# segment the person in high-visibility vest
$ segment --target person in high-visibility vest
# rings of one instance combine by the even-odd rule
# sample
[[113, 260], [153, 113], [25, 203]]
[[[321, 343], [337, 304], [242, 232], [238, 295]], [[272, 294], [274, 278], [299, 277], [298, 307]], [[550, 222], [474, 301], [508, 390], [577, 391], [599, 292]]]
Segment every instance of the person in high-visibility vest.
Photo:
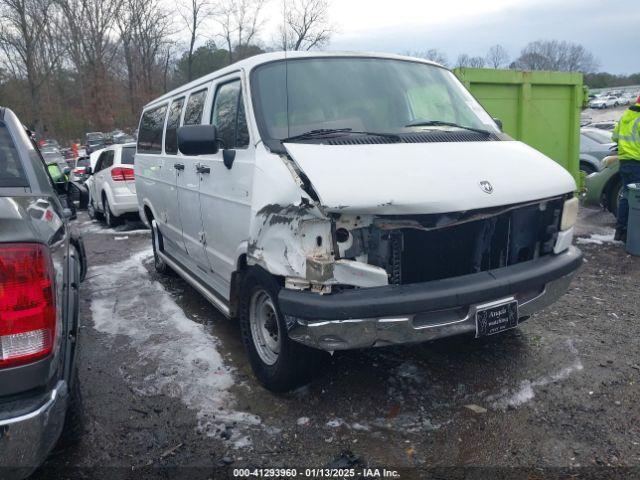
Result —
[[620, 120], [615, 127], [613, 134], [613, 141], [618, 144], [618, 156], [620, 163], [619, 171], [623, 188], [623, 193], [619, 201], [617, 222], [615, 235], [615, 239], [621, 241], [626, 241], [627, 228], [629, 211], [629, 206], [627, 198], [627, 185], [635, 183], [640, 183], [640, 97], [638, 97], [635, 104], [625, 111]]

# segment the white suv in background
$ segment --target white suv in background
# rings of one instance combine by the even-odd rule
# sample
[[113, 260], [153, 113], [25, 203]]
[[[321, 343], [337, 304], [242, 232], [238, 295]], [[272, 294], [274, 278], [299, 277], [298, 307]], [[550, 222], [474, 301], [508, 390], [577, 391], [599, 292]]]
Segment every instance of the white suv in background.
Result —
[[134, 174], [134, 158], [136, 151], [136, 144], [113, 145], [100, 151], [94, 167], [87, 167], [86, 173], [93, 176], [88, 185], [90, 198], [88, 208], [88, 213], [91, 218], [103, 217], [106, 224], [110, 227], [116, 226], [125, 214], [138, 213], [138, 207]]

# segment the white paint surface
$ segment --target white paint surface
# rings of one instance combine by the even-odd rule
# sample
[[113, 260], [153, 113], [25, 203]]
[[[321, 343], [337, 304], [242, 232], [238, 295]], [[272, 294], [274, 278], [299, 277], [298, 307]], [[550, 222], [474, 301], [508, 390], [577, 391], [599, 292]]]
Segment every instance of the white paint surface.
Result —
[[[514, 141], [481, 142], [361, 145], [340, 146], [286, 143], [286, 148], [308, 177], [316, 190], [324, 207], [331, 211], [383, 214], [427, 214], [455, 212], [507, 205], [551, 197], [574, 191], [576, 187], [573, 179], [565, 169], [541, 153], [520, 142]], [[485, 193], [478, 184], [487, 180], [493, 185], [493, 194]]]

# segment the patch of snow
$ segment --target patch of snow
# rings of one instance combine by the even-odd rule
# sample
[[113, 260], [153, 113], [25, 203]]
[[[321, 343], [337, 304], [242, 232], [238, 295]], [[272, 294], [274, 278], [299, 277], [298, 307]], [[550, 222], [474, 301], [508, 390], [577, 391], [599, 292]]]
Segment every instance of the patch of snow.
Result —
[[310, 419], [307, 417], [299, 417], [296, 422], [298, 426], [306, 426], [310, 423]]
[[579, 237], [576, 242], [581, 245], [590, 244], [601, 245], [608, 244], [617, 245], [621, 245], [624, 243], [619, 241], [614, 241], [615, 231], [611, 231], [610, 233], [602, 234], [593, 233], [588, 237]]
[[531, 401], [535, 398], [535, 388], [544, 386], [561, 381], [566, 380], [569, 376], [575, 372], [583, 370], [583, 365], [578, 356], [578, 351], [572, 341], [568, 339], [567, 344], [567, 348], [575, 357], [571, 364], [552, 374], [544, 376], [534, 380], [523, 380], [517, 389], [506, 389], [498, 394], [488, 396], [486, 400], [488, 401], [493, 409], [503, 411], [512, 408], [516, 408]]
[[129, 239], [129, 237], [127, 236], [118, 236], [114, 237], [115, 242], [116, 241], [120, 241]]
[[252, 447], [252, 443], [251, 439], [247, 436], [242, 436], [233, 442], [233, 447], [236, 449], [246, 449]]
[[329, 421], [328, 421], [326, 425], [331, 428], [338, 428], [344, 425], [346, 425], [346, 423], [343, 419], [339, 418], [335, 418]]
[[[235, 383], [232, 368], [226, 364], [217, 347], [219, 342], [206, 327], [190, 320], [160, 283], [152, 280], [144, 264], [152, 259], [153, 254], [151, 248], [132, 255], [129, 259], [118, 263], [92, 267], [90, 272], [93, 295], [91, 306], [94, 328], [101, 333], [126, 336], [131, 346], [138, 351], [140, 370], [154, 364], [157, 369], [142, 380], [129, 378], [135, 390], [146, 395], [162, 394], [179, 399], [188, 407], [197, 411], [198, 430], [211, 436], [236, 422], [230, 440], [234, 445], [247, 446], [251, 441], [240, 431], [240, 427], [261, 424], [260, 418], [255, 415], [234, 410], [235, 398], [229, 390]], [[119, 285], [127, 288], [113, 288]]]
[[370, 429], [371, 428], [367, 425], [356, 422], [350, 425], [353, 430], [360, 431], [369, 431]]

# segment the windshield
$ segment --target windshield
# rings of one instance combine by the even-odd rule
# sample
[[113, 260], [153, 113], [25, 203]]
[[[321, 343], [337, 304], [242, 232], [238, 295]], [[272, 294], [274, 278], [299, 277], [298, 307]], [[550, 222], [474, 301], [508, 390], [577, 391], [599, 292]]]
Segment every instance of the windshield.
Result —
[[601, 144], [605, 144], [612, 143], [612, 133], [608, 131], [602, 130], [597, 130], [582, 130], [582, 134], [588, 138], [596, 142]]
[[25, 187], [29, 186], [19, 156], [9, 132], [5, 125], [0, 122], [0, 187]]
[[[425, 63], [389, 59], [348, 57], [296, 59], [270, 63], [256, 68], [252, 77], [252, 91], [257, 120], [263, 139], [272, 149], [278, 146], [280, 140], [318, 129], [347, 129], [379, 133], [408, 133], [427, 128], [423, 126], [406, 126], [415, 122], [443, 121], [497, 133], [498, 129], [489, 115], [463, 87], [450, 71]], [[453, 128], [433, 125], [428, 128]]]
[[43, 157], [47, 163], [56, 162], [63, 162], [65, 161], [61, 154], [56, 152], [52, 152], [44, 151], [45, 152], [41, 152]]

